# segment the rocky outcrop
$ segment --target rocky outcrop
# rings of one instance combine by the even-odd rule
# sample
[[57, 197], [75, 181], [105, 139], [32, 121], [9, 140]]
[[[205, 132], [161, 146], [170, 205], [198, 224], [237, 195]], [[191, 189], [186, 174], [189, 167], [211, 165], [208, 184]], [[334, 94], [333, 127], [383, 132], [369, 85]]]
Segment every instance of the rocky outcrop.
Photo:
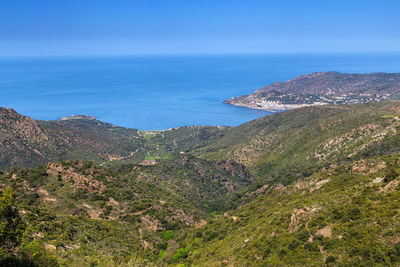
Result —
[[[8, 131], [8, 134], [14, 134], [18, 137], [22, 139], [28, 140], [31, 142], [37, 142], [44, 141], [48, 140], [48, 137], [43, 131], [37, 122], [33, 119], [29, 117], [18, 114], [15, 110], [8, 108], [0, 108], [0, 124], [3, 129]], [[0, 137], [5, 137], [1, 133]]]

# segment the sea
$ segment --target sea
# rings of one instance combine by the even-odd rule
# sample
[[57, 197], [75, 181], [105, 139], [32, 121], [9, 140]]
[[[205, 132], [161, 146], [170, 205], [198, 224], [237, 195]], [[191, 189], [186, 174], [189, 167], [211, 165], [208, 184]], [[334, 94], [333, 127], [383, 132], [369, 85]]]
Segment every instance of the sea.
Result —
[[145, 130], [159, 130], [182, 126], [202, 125], [223, 126], [235, 126], [271, 114], [270, 112], [237, 107], [222, 103], [228, 98], [248, 94], [261, 87], [277, 81], [284, 81], [311, 72], [334, 71], [353, 73], [386, 72], [400, 72], [400, 54], [339, 54], [274, 54], [252, 55], [191, 55], [169, 56], [132, 56], [60, 57], [0, 58], [0, 106], [13, 108], [18, 112], [39, 120], [56, 120], [62, 117], [76, 114], [91, 115], [100, 120], [120, 126]]

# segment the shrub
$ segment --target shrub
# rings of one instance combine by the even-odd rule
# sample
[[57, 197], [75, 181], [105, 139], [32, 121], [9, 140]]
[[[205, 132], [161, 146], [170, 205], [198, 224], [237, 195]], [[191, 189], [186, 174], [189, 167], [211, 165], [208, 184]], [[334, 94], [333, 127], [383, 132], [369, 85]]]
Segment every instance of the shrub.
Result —
[[326, 259], [326, 264], [333, 263], [337, 260], [336, 259], [335, 257], [330, 255], [330, 257], [329, 255]]
[[174, 238], [174, 232], [171, 230], [167, 230], [169, 231], [164, 232], [163, 237], [166, 241], [170, 240]]
[[186, 258], [188, 255], [187, 251], [183, 248], [179, 248], [181, 249], [178, 249], [176, 254], [173, 256], [173, 260], [176, 261], [180, 260], [178, 259]]
[[389, 161], [387, 161], [386, 164], [384, 180], [384, 182], [388, 183], [389, 182], [397, 178], [398, 177], [398, 173], [393, 163]]
[[43, 267], [47, 266], [51, 267], [55, 266], [59, 266], [55, 256], [48, 253], [45, 248], [42, 247], [37, 241], [33, 241], [22, 246], [22, 250], [23, 254], [27, 257], [37, 266], [43, 266]]
[[15, 204], [15, 192], [12, 188], [8, 187], [1, 193], [0, 199], [0, 250], [3, 249], [6, 251], [12, 251], [19, 246], [24, 231], [25, 225], [22, 220], [20, 216], [17, 208]]

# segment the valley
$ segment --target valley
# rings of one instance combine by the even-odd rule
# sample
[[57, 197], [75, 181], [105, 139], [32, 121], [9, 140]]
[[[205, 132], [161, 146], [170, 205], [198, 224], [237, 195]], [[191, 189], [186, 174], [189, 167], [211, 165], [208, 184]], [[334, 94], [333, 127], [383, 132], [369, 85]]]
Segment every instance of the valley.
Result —
[[397, 265], [400, 261], [398, 212], [400, 160], [400, 101], [385, 101], [377, 103], [353, 105], [327, 105], [306, 107], [278, 113], [255, 120], [236, 127], [184, 127], [148, 132], [122, 128], [92, 119], [81, 118], [59, 121], [36, 121], [9, 109], [1, 109], [1, 164], [0, 183], [3, 196], [11, 189], [15, 197], [14, 203], [25, 226], [13, 252], [16, 258], [5, 258], [10, 261], [29, 261], [32, 266], [115, 266], [231, 266], [306, 265], [310, 266], [333, 265]]

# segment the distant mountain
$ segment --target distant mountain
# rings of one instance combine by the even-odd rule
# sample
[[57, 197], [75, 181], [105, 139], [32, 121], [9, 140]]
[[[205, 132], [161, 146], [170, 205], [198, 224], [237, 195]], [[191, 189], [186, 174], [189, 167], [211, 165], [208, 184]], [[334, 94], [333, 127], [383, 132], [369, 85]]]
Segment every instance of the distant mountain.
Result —
[[297, 108], [307, 106], [333, 104], [356, 104], [374, 102], [391, 99], [398, 99], [400, 96], [400, 73], [394, 73], [350, 74], [335, 72], [318, 72], [300, 76], [285, 82], [277, 82], [257, 90], [253, 94], [231, 98], [224, 103], [252, 108], [274, 111]]

